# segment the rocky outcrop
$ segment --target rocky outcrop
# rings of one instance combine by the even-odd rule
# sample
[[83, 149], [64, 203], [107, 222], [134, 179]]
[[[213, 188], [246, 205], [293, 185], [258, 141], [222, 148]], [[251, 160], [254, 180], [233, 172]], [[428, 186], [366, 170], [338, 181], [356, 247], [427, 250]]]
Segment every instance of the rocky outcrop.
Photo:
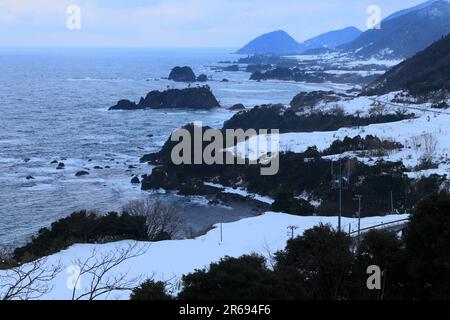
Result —
[[290, 103], [290, 106], [296, 111], [303, 111], [307, 108], [312, 108], [321, 102], [335, 102], [341, 99], [332, 91], [313, 91], [311, 92], [302, 92], [295, 96]]
[[140, 184], [140, 180], [139, 177], [135, 176], [131, 179], [131, 184]]
[[201, 87], [180, 89], [172, 89], [165, 91], [151, 91], [145, 98], [141, 97], [140, 102], [137, 104], [128, 100], [122, 100], [116, 105], [110, 108], [109, 110], [127, 110], [150, 109], [175, 108], [210, 109], [220, 107], [220, 105], [208, 86]]
[[110, 108], [110, 110], [116, 109], [117, 110], [132, 110], [139, 109], [136, 103], [128, 100], [120, 100], [117, 104], [116, 106]]
[[242, 104], [236, 104], [234, 105], [228, 109], [234, 111], [239, 111], [244, 110], [246, 109], [244, 105]]
[[206, 82], [208, 81], [208, 77], [204, 74], [202, 74], [197, 77], [197, 82]]
[[89, 175], [89, 172], [85, 171], [79, 171], [74, 175], [77, 177], [79, 177]]
[[169, 75], [169, 80], [172, 80], [176, 82], [195, 82], [196, 78], [195, 74], [191, 68], [187, 66], [182, 67], [176, 66], [178, 67], [173, 68]]

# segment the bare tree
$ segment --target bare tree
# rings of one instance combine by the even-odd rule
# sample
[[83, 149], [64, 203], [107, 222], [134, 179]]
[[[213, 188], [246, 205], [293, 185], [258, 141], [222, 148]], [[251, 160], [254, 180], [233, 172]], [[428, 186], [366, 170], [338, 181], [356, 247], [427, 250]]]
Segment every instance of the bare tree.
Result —
[[372, 105], [372, 106], [369, 110], [369, 115], [372, 116], [380, 116], [384, 115], [384, 114], [386, 110], [385, 105], [379, 102], [375, 101]]
[[150, 241], [154, 241], [172, 239], [180, 230], [182, 223], [182, 219], [177, 215], [174, 207], [163, 203], [159, 201], [153, 201], [150, 199], [145, 199], [143, 200], [139, 200], [131, 201], [123, 210], [123, 212], [133, 216], [142, 216], [146, 218], [147, 233]]
[[60, 265], [47, 265], [48, 261], [46, 257], [32, 262], [14, 267], [6, 270], [0, 271], [0, 300], [24, 300], [37, 299], [50, 292], [53, 288], [51, 282], [61, 270]]
[[431, 159], [433, 158], [436, 152], [438, 141], [434, 135], [430, 133], [428, 133], [421, 136], [423, 137], [424, 157]]
[[[144, 246], [136, 242], [123, 247], [117, 247], [114, 251], [100, 253], [95, 249], [91, 250], [91, 254], [86, 260], [78, 259], [73, 263], [78, 269], [77, 275], [73, 284], [71, 300], [94, 300], [103, 295], [107, 295], [115, 291], [126, 291], [134, 289], [142, 281], [142, 277], [137, 277], [129, 278], [127, 272], [114, 273], [114, 269], [129, 260], [142, 255], [148, 250], [148, 246]], [[80, 288], [82, 279], [89, 278], [89, 284], [85, 287], [79, 295], [76, 291]]]

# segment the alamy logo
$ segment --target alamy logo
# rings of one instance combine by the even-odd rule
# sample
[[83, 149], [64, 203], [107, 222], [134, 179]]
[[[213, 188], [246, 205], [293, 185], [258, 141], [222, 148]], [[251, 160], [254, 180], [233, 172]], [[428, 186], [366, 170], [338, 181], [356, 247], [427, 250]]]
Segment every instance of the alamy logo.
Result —
[[171, 141], [179, 143], [172, 149], [171, 156], [172, 164], [179, 165], [235, 165], [233, 164], [244, 165], [247, 163], [251, 165], [261, 165], [261, 175], [266, 176], [276, 175], [279, 170], [279, 130], [271, 130], [263, 129], [258, 131], [251, 129], [245, 131], [242, 129], [229, 129], [225, 130], [225, 137], [223, 131], [216, 129], [210, 129], [204, 130], [201, 122], [195, 122], [193, 132], [186, 129], [179, 129], [173, 132], [171, 136]]
[[67, 21], [66, 23], [67, 29], [72, 30], [80, 30], [81, 28], [81, 9], [79, 6], [75, 5], [71, 5], [67, 8], [66, 12], [68, 15]]
[[67, 282], [66, 280], [66, 285], [69, 290], [80, 289], [81, 285], [81, 278], [80, 280], [81, 273], [81, 269], [79, 266], [75, 265], [71, 265], [67, 267], [66, 272], [68, 275]]
[[367, 288], [370, 290], [381, 290], [382, 271], [381, 270], [379, 266], [374, 265], [367, 267], [367, 274], [371, 276], [367, 279]]
[[381, 29], [381, 23], [382, 19], [381, 18], [382, 16], [380, 7], [376, 5], [372, 5], [367, 8], [367, 13], [369, 16], [366, 25], [369, 30], [372, 29], [377, 29], [377, 30]]

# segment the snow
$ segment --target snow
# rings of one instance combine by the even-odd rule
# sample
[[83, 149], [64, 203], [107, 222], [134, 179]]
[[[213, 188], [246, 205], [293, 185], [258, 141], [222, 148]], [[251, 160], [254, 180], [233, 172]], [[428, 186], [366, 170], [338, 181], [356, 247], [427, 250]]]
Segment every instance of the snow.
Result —
[[223, 193], [226, 193], [239, 195], [243, 197], [248, 197], [264, 203], [271, 204], [275, 203], [273, 199], [267, 196], [264, 196], [256, 194], [250, 193], [243, 188], [236, 188], [226, 187], [220, 184], [205, 182], [204, 185], [216, 188], [223, 189]]
[[[126, 274], [126, 279], [132, 279], [138, 277], [142, 279], [150, 277], [156, 280], [168, 281], [176, 286], [183, 275], [208, 266], [211, 262], [216, 262], [225, 256], [238, 257], [245, 254], [258, 253], [267, 257], [269, 253], [273, 253], [284, 248], [289, 237], [287, 226], [298, 226], [294, 236], [302, 235], [304, 231], [322, 223], [337, 226], [337, 217], [320, 217], [316, 216], [302, 217], [279, 213], [268, 212], [264, 215], [222, 225], [223, 238], [221, 242], [219, 225], [203, 236], [190, 240], [176, 240], [153, 243], [141, 242], [137, 243], [137, 247], [146, 249], [144, 254], [126, 261], [111, 271], [112, 275]], [[49, 256], [46, 265], [60, 265], [62, 269], [55, 279], [51, 281], [52, 290], [41, 298], [44, 299], [70, 299], [72, 292], [70, 285], [73, 277], [74, 263], [77, 259], [83, 261], [92, 255], [92, 250], [96, 250], [96, 256], [109, 255], [136, 243], [132, 241], [122, 241], [117, 243], [99, 244], [77, 244], [64, 251]], [[408, 215], [389, 215], [391, 216], [363, 218], [361, 224], [362, 228], [400, 220], [408, 218]], [[105, 296], [100, 296], [99, 299], [128, 299], [130, 291], [117, 291]], [[90, 280], [89, 276], [82, 276], [77, 295], [82, 293], [89, 286]], [[343, 218], [342, 223], [347, 232], [349, 225], [354, 232], [357, 223], [357, 219]], [[8, 271], [0, 271], [1, 274]]]
[[[329, 148], [334, 141], [342, 140], [346, 137], [353, 138], [359, 135], [363, 138], [369, 135], [376, 136], [383, 140], [394, 141], [400, 143], [405, 147], [399, 150], [394, 150], [387, 155], [378, 158], [365, 156], [354, 153], [347, 153], [333, 157], [352, 156], [367, 164], [376, 164], [375, 160], [396, 161], [402, 161], [408, 169], [413, 169], [420, 164], [424, 156], [431, 156], [432, 161], [439, 165], [439, 169], [434, 169], [411, 173], [411, 177], [429, 176], [431, 174], [450, 175], [450, 126], [450, 113], [435, 113], [435, 109], [431, 109], [429, 104], [406, 106], [416, 108], [410, 111], [416, 113], [416, 118], [396, 122], [375, 124], [360, 127], [342, 128], [336, 131], [303, 133], [290, 133], [280, 134], [280, 152], [290, 151], [296, 153], [303, 153], [310, 147], [316, 146], [319, 152]], [[363, 115], [367, 115], [374, 102], [370, 98], [362, 96], [331, 103], [319, 105], [316, 109], [323, 111], [328, 110], [337, 104], [342, 108], [346, 114], [354, 114], [359, 111]], [[267, 141], [261, 145], [267, 145], [271, 136], [261, 135], [250, 138], [246, 143], [239, 144], [236, 149], [239, 156], [255, 160], [264, 155], [264, 148], [258, 149], [258, 141]], [[403, 105], [395, 106], [386, 105], [385, 113], [391, 113], [401, 109]], [[392, 93], [377, 98], [378, 101], [390, 101], [397, 93]], [[428, 155], [430, 142], [435, 145], [431, 154]], [[231, 147], [229, 151], [235, 151]]]

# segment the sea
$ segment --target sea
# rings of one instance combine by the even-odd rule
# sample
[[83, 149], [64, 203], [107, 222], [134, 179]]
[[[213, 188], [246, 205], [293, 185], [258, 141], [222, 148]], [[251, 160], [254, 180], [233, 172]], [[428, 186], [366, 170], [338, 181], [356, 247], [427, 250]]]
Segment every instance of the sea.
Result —
[[[118, 49], [66, 48], [2, 48], [0, 52], [0, 246], [14, 246], [25, 242], [41, 228], [48, 227], [51, 223], [76, 211], [85, 209], [99, 212], [118, 211], [131, 200], [149, 198], [168, 202], [176, 207], [186, 230], [197, 232], [212, 224], [235, 221], [256, 214], [251, 208], [244, 206], [211, 205], [203, 197], [184, 197], [162, 190], [150, 192], [140, 190], [140, 186], [130, 184], [132, 176], [151, 173], [151, 167], [138, 161], [143, 154], [158, 151], [174, 129], [199, 120], [205, 125], [219, 128], [235, 113], [225, 108], [237, 103], [243, 103], [248, 109], [258, 104], [275, 103], [287, 104], [299, 92], [319, 89], [317, 85], [301, 83], [275, 81], [257, 82], [249, 80], [250, 74], [245, 72], [225, 72], [215, 69], [219, 61], [234, 61], [239, 58], [232, 48], [191, 48], [187, 49], [123, 48]], [[138, 100], [152, 90], [165, 90], [169, 88], [184, 88], [187, 84], [171, 82], [167, 78], [173, 66], [191, 66], [195, 73], [208, 75], [212, 80], [207, 83], [224, 108], [208, 111], [181, 109], [125, 111], [107, 111], [120, 99]], [[64, 170], [57, 170], [53, 161], [65, 163]], [[81, 170], [89, 172], [88, 176], [76, 177], [75, 173]]]

